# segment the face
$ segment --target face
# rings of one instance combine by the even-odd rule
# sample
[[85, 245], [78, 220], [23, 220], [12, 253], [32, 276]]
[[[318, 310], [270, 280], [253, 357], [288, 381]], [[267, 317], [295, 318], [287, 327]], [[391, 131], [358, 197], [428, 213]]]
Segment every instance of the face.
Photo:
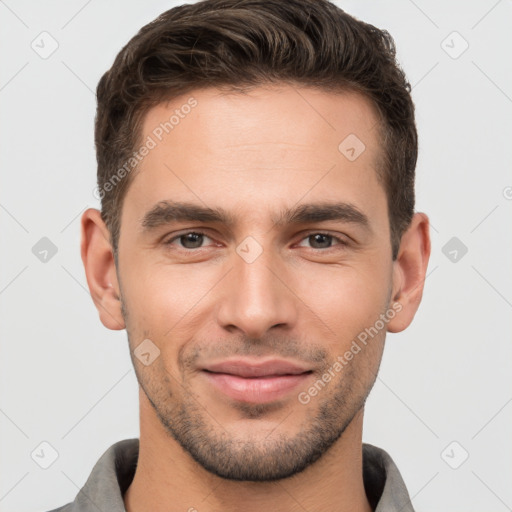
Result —
[[[339, 438], [361, 408], [375, 380], [381, 358], [388, 319], [399, 312], [393, 300], [395, 286], [386, 195], [375, 170], [381, 154], [375, 114], [367, 100], [355, 94], [337, 94], [286, 86], [254, 89], [249, 94], [223, 93], [214, 89], [199, 90], [155, 107], [145, 117], [142, 140], [156, 142], [143, 158], [123, 201], [117, 272], [125, 324], [138, 381], [160, 424], [204, 468], [222, 477], [239, 480], [274, 480], [298, 473], [325, 453]], [[133, 354], [145, 339], [146, 363]], [[161, 126], [175, 113], [179, 118], [166, 133]]]

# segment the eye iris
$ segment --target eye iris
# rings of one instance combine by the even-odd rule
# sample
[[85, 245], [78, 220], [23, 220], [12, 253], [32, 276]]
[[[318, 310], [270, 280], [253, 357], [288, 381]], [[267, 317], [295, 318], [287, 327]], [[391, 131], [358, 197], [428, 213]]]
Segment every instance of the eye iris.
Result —
[[189, 248], [197, 248], [201, 246], [203, 241], [203, 235], [198, 233], [188, 233], [180, 237], [180, 241], [183, 245], [184, 247]]
[[[329, 235], [319, 234], [309, 235], [310, 243], [311, 243], [313, 247], [318, 248], [323, 248], [330, 247], [332, 241], [330, 236]], [[315, 247], [315, 244], [318, 244], [317, 247]], [[319, 247], [318, 246], [319, 244], [321, 246]]]

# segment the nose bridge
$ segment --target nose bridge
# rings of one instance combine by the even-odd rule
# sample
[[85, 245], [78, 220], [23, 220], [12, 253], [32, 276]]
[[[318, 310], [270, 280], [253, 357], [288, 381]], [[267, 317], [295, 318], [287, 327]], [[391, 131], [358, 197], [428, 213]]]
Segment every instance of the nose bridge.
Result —
[[[225, 328], [237, 328], [252, 338], [258, 338], [264, 335], [266, 331], [276, 326], [284, 328], [290, 328], [296, 320], [296, 305], [293, 294], [281, 281], [284, 277], [278, 254], [273, 254], [271, 249], [258, 248], [253, 240], [247, 240], [245, 245], [242, 241], [233, 257], [233, 269], [230, 273], [229, 285], [223, 294], [218, 312], [218, 323]], [[247, 256], [252, 253], [251, 257]]]

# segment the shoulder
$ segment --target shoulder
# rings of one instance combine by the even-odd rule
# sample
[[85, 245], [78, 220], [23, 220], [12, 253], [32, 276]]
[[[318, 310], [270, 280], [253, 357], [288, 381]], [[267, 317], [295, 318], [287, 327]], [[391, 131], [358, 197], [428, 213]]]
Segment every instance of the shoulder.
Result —
[[67, 504], [59, 507], [55, 509], [46, 512], [72, 512], [73, 508], [73, 503], [71, 502]]

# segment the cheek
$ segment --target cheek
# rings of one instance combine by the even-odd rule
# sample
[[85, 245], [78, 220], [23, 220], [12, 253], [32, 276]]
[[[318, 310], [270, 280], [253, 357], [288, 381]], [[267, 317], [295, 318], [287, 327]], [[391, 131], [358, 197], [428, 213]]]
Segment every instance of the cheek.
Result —
[[[228, 282], [231, 276], [225, 275], [230, 265], [219, 262], [203, 262], [195, 264], [171, 264], [160, 257], [149, 262], [130, 254], [123, 262], [121, 277], [123, 298], [129, 315], [129, 327], [132, 333], [164, 342], [174, 338], [176, 343], [194, 336], [194, 329], [200, 329], [203, 323], [214, 321], [214, 311], [218, 306], [216, 298], [224, 296], [222, 289]], [[283, 299], [290, 300], [300, 312], [297, 328], [320, 336], [325, 344], [332, 340], [333, 349], [347, 344], [367, 327], [373, 325], [386, 306], [388, 279], [383, 261], [368, 256], [364, 259], [337, 265], [324, 265], [305, 261], [297, 265], [284, 266], [282, 274], [293, 293], [282, 287]]]
[[201, 308], [201, 304], [208, 302], [208, 292], [212, 290], [222, 274], [216, 268], [197, 265], [171, 265], [164, 263], [155, 263], [145, 266], [140, 262], [126, 263], [125, 268], [138, 270], [125, 272], [122, 278], [122, 293], [129, 315], [129, 324], [133, 332], [144, 333], [145, 336], [152, 336], [156, 339], [166, 339], [170, 337], [175, 337], [178, 332], [183, 334], [193, 317]]
[[337, 351], [350, 344], [361, 332], [375, 324], [387, 307], [389, 280], [385, 278], [383, 273], [375, 269], [339, 267], [331, 269], [324, 275], [319, 270], [314, 281], [307, 279], [302, 281], [300, 296], [306, 298], [304, 302], [316, 321], [316, 330], [326, 331], [327, 337], [332, 340], [332, 348]]

